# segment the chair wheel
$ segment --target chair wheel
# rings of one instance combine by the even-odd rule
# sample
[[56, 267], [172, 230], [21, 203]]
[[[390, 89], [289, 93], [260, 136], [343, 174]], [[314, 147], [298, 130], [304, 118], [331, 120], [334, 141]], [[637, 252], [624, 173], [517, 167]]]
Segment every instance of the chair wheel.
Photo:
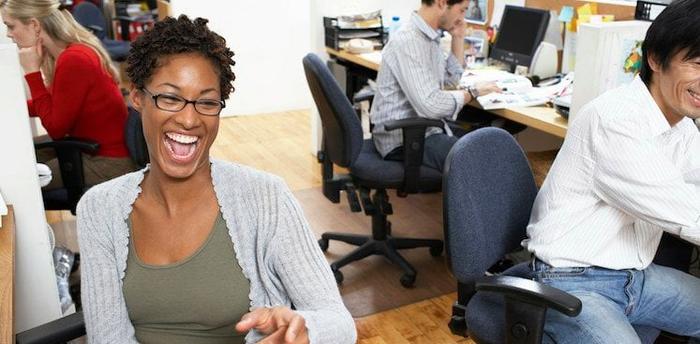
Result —
[[318, 243], [320, 247], [323, 252], [326, 252], [329, 246], [329, 240], [323, 238], [318, 240]]
[[331, 266], [331, 268], [332, 270], [337, 284], [342, 284], [344, 277], [341, 271], [338, 269]]
[[441, 244], [439, 245], [430, 247], [429, 250], [431, 256], [436, 257], [441, 256], [443, 251], [443, 245]]
[[404, 288], [409, 288], [413, 287], [416, 279], [416, 275], [414, 275], [405, 274], [400, 278], [400, 282]]

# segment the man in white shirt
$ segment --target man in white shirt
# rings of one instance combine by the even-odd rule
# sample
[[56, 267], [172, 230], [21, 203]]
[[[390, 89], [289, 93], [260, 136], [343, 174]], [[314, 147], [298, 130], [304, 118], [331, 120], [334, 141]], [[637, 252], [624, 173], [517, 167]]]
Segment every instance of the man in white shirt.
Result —
[[571, 124], [564, 143], [535, 202], [524, 246], [536, 256], [533, 262], [533, 276], [536, 280], [571, 293], [583, 302], [582, 313], [571, 319], [555, 311], [548, 311], [545, 329], [547, 340], [559, 343], [639, 343], [638, 328], [650, 327], [685, 336], [700, 338], [700, 279], [680, 271], [652, 263], [662, 235], [666, 232], [696, 245], [700, 245], [700, 133], [692, 121], [700, 116], [700, 0], [677, 0], [659, 15], [648, 31], [642, 48], [644, 63], [640, 76], [629, 84], [603, 94], [585, 106]]
[[[390, 33], [390, 40], [382, 52], [382, 64], [377, 77], [377, 87], [370, 115], [374, 125], [373, 138], [376, 149], [387, 160], [403, 160], [403, 140], [401, 130], [386, 131], [383, 126], [386, 121], [419, 117], [437, 119], [454, 119], [465, 104], [475, 97], [497, 91], [495, 83], [480, 84], [467, 90], [456, 90], [464, 70], [464, 45], [465, 27], [464, 17], [469, 0], [422, 0], [420, 9], [411, 15], [410, 20], [397, 31]], [[448, 152], [457, 140], [445, 125], [444, 131], [440, 128], [427, 128], [423, 164], [441, 171]], [[441, 31], [448, 31], [452, 37], [451, 50], [450, 54], [444, 54], [440, 47]]]

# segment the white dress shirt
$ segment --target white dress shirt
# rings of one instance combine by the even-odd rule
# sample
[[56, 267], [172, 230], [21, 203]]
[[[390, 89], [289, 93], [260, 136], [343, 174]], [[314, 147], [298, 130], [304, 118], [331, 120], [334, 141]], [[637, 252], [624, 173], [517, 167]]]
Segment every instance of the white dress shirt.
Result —
[[[377, 87], [370, 114], [374, 126], [373, 137], [375, 146], [381, 155], [385, 156], [394, 149], [403, 145], [402, 130], [385, 131], [383, 123], [394, 120], [419, 117], [437, 119], [455, 118], [464, 104], [464, 91], [447, 91], [442, 89], [448, 87], [457, 88], [464, 70], [453, 54], [446, 55], [441, 49], [439, 44], [441, 33], [428, 25], [415, 11], [411, 16], [410, 21], [399, 30], [392, 33], [389, 42], [382, 51], [382, 63], [377, 78]], [[428, 128], [426, 136], [443, 132], [438, 128]], [[449, 128], [445, 128], [449, 134]]]
[[529, 237], [522, 244], [543, 261], [556, 267], [575, 266], [596, 266], [613, 269], [644, 269], [652, 262], [664, 230], [697, 245], [700, 241], [700, 133], [691, 119], [685, 118], [671, 128], [643, 81], [638, 77], [629, 84], [607, 92], [586, 105], [571, 124], [563, 145], [536, 199], [527, 232]]

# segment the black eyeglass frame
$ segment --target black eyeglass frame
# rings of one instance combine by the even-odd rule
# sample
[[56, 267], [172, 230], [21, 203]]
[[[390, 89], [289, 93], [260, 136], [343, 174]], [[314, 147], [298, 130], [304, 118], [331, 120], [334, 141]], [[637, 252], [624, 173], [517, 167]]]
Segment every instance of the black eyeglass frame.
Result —
[[[204, 116], [219, 116], [221, 112], [226, 106], [225, 101], [221, 100], [211, 99], [204, 99], [190, 100], [180, 96], [172, 94], [168, 94], [162, 93], [155, 94], [143, 87], [141, 90], [149, 95], [158, 109], [169, 112], [178, 112], [183, 110], [188, 104], [192, 104], [196, 112]], [[167, 109], [160, 106], [158, 102], [158, 98], [165, 96], [181, 100], [183, 103], [182, 107], [176, 110], [172, 109]], [[220, 103], [220, 108], [216, 114], [212, 114], [204, 113], [197, 108], [197, 104], [202, 101], [212, 101]]]

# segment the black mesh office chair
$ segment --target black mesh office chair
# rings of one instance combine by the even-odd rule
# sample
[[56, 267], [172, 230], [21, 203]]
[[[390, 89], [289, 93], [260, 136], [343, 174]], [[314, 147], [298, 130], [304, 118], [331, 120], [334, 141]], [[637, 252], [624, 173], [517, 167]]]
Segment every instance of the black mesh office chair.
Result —
[[[83, 193], [91, 186], [85, 184], [82, 159], [82, 154], [94, 154], [100, 148], [98, 143], [86, 140], [74, 138], [65, 138], [57, 140], [44, 142], [35, 144], [35, 150], [53, 149], [56, 154], [63, 183], [63, 187], [42, 192], [45, 210], [68, 210], [74, 214], [78, 202]], [[129, 106], [127, 119], [124, 130], [125, 140], [131, 158], [139, 168], [144, 167], [148, 162], [148, 154], [142, 128], [141, 115], [134, 109]]]
[[[339, 269], [349, 263], [375, 254], [382, 255], [402, 268], [404, 272], [400, 280], [403, 286], [410, 287], [415, 283], [416, 270], [398, 253], [399, 249], [429, 247], [433, 257], [442, 254], [443, 245], [441, 240], [400, 238], [392, 236], [390, 223], [386, 216], [393, 213], [386, 190], [395, 188], [401, 196], [412, 193], [439, 191], [441, 184], [441, 172], [422, 165], [424, 135], [427, 127], [443, 127], [442, 121], [415, 118], [386, 123], [387, 130], [402, 130], [405, 148], [405, 162], [384, 161], [376, 150], [371, 139], [364, 141], [359, 119], [351, 104], [324, 63], [315, 54], [309, 54], [302, 59], [307, 81], [321, 117], [323, 132], [323, 148], [318, 154], [319, 161], [322, 165], [323, 189], [324, 196], [334, 203], [339, 203], [341, 190], [346, 192], [352, 212], [364, 210], [365, 214], [372, 217], [372, 235], [358, 235], [342, 233], [324, 233], [319, 241], [322, 250], [327, 250], [331, 239], [358, 246], [354, 251], [331, 264], [337, 282], [342, 283], [343, 276]], [[349, 175], [333, 175], [333, 164], [349, 169]]]

